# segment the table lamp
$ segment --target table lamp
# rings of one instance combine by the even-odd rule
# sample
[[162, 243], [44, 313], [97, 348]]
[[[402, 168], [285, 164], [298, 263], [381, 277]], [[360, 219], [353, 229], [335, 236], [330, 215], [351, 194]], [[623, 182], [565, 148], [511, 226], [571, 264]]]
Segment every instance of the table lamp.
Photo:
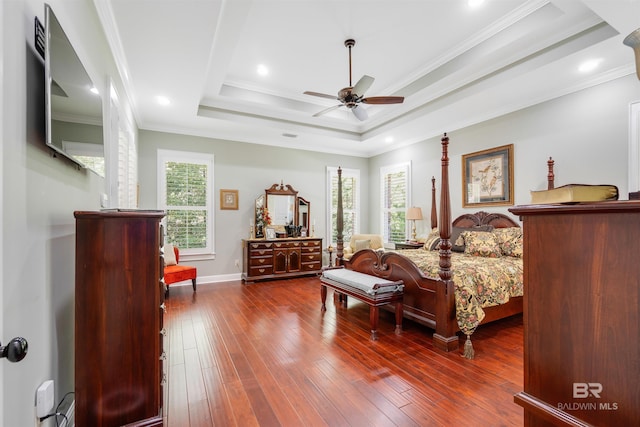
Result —
[[417, 207], [412, 207], [407, 210], [406, 217], [406, 219], [413, 221], [412, 226], [412, 241], [416, 241], [416, 228], [415, 221], [418, 220], [423, 220], [421, 208]]

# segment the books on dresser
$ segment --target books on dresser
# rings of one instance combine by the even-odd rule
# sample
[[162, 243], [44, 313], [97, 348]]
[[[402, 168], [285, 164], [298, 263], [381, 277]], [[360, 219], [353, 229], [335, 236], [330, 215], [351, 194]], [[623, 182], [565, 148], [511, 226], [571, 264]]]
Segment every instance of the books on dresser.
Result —
[[592, 202], [611, 200], [617, 200], [619, 195], [617, 186], [613, 185], [598, 185], [576, 184], [570, 184], [549, 190], [531, 191], [531, 204], [538, 204], [569, 203]]

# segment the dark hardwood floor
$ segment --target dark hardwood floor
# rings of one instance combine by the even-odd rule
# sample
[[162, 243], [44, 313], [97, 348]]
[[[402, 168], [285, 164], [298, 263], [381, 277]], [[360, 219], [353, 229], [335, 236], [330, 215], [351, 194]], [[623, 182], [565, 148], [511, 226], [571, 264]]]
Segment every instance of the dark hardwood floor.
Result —
[[168, 381], [164, 389], [165, 425], [178, 427], [228, 426], [522, 426], [523, 410], [513, 402], [513, 395], [523, 389], [523, 328], [521, 315], [480, 327], [473, 337], [476, 359], [467, 361], [459, 352], [445, 353], [433, 348], [431, 338], [434, 331], [405, 319], [403, 335], [394, 335], [394, 314], [381, 310], [378, 342], [370, 341], [368, 306], [350, 297], [347, 309], [340, 307], [329, 289], [326, 313], [320, 311], [320, 283], [317, 277], [245, 284], [234, 282], [199, 286], [195, 294], [190, 286], [172, 287], [167, 302], [165, 348], [169, 356], [165, 364]]

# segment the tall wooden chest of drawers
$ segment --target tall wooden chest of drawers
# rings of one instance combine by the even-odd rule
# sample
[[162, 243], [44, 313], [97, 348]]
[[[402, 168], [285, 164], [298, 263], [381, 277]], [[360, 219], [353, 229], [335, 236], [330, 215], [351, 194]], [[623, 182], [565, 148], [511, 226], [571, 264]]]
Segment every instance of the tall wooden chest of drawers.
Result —
[[254, 239], [242, 240], [243, 263], [242, 281], [250, 281], [301, 276], [320, 273], [322, 266], [322, 238], [306, 238]]
[[640, 319], [638, 302], [640, 293], [640, 201], [615, 201], [569, 205], [540, 205], [520, 206], [508, 209], [522, 219], [524, 235], [524, 391], [515, 395], [515, 401], [524, 408], [524, 423], [525, 427], [570, 426], [640, 426]]
[[163, 336], [164, 284], [162, 280], [163, 261], [161, 252], [162, 240], [160, 222], [164, 215], [162, 211], [100, 211], [96, 212], [76, 212], [75, 323], [75, 418], [77, 426], [105, 427], [126, 425], [162, 426]]

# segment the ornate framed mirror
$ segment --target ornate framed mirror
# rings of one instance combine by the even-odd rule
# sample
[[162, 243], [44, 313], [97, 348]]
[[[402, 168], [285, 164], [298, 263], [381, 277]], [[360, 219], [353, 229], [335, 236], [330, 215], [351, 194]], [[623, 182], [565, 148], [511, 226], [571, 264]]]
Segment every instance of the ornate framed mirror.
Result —
[[308, 234], [310, 229], [310, 203], [305, 199], [301, 197], [298, 197], [297, 210], [297, 225], [298, 225], [306, 229]]
[[297, 191], [290, 185], [285, 185], [281, 182], [280, 184], [273, 184], [270, 188], [265, 190], [266, 200], [266, 207], [271, 218], [271, 225], [278, 226], [297, 225], [297, 220], [296, 215]]
[[[279, 184], [274, 184], [269, 188], [265, 190], [265, 194], [258, 197], [255, 202], [255, 238], [268, 238], [267, 233], [267, 226], [275, 230], [277, 236], [282, 237], [305, 237], [309, 235], [311, 223], [310, 216], [310, 202], [303, 198], [297, 196], [298, 192], [290, 185], [281, 183]], [[306, 233], [302, 233], [303, 228]]]

